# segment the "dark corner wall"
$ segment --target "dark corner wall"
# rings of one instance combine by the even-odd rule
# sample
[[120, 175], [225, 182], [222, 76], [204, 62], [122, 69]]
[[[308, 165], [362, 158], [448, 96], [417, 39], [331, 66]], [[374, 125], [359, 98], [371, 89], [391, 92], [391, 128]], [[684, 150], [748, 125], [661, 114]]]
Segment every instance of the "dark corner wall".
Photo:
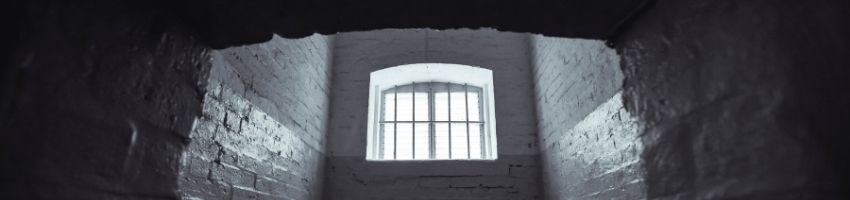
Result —
[[301, 39], [285, 39], [278, 37], [263, 43], [212, 50], [187, 21], [171, 13], [173, 8], [153, 3], [119, 2], [84, 3], [37, 1], [21, 5], [22, 18], [8, 66], [4, 66], [1, 108], [3, 137], [0, 141], [0, 161], [2, 170], [0, 199], [239, 199], [262, 198], [295, 199], [322, 199], [322, 178], [324, 159], [324, 135], [327, 121], [332, 38], [316, 35]]
[[848, 140], [850, 129], [847, 124], [850, 100], [847, 57], [850, 53], [849, 3], [845, 1], [774, 1], [770, 0], [738, 1], [660, 0], [653, 3], [615, 40], [625, 76], [623, 99], [626, 108], [645, 125], [640, 137], [646, 148], [641, 157], [646, 173], [647, 199], [840, 199], [847, 196]]
[[739, 1], [659, 0], [648, 2], [642, 11], [615, 37], [608, 41], [617, 52], [596, 41], [534, 37], [535, 73], [544, 191], [548, 199], [597, 199], [602, 198], [647, 199], [839, 199], [847, 196], [848, 140], [850, 128], [845, 125], [850, 108], [850, 96], [845, 87], [850, 84], [845, 57], [850, 54], [850, 31], [847, 25], [849, 3], [840, 1], [795, 2], [791, 1]]
[[179, 187], [182, 199], [321, 199], [326, 125], [328, 117], [330, 70], [332, 43], [332, 37], [315, 35], [301, 39], [286, 39], [275, 36], [269, 41], [262, 43], [210, 51], [211, 72], [206, 94], [203, 99], [202, 115], [198, 118], [190, 135], [190, 143], [181, 160]]
[[641, 199], [644, 195], [643, 175], [640, 163], [640, 157], [643, 147], [639, 139], [640, 125], [630, 112], [624, 109], [620, 93], [623, 77], [620, 67], [620, 56], [611, 48], [605, 45], [604, 41], [579, 39], [552, 38], [535, 35], [530, 40], [534, 48], [534, 71], [539, 133], [542, 158], [542, 174], [546, 199]]
[[0, 193], [1, 199], [157, 199], [174, 198], [181, 153], [189, 142], [189, 133], [201, 109], [210, 62], [207, 57], [210, 50], [189, 31], [175, 21], [163, 21], [166, 15], [153, 9], [108, 3], [100, 5], [33, 2], [25, 7], [14, 7], [27, 15], [20, 15], [20, 30], [10, 32], [19, 36], [13, 44], [15, 48], [3, 69], [2, 118], [1, 123], [3, 138], [0, 142], [0, 166], [2, 186]]
[[[542, 199], [539, 175], [539, 162], [530, 51], [526, 34], [506, 33], [488, 29], [478, 30], [453, 30], [439, 31], [424, 29], [388, 30], [342, 33], [335, 38], [331, 117], [328, 135], [328, 161], [326, 165], [325, 198], [330, 199], [409, 199], [424, 198], [471, 199]], [[497, 125], [497, 134], [499, 158], [495, 161], [378, 162], [365, 161], [369, 74], [376, 70], [406, 64], [427, 62], [464, 64], [493, 70]]]

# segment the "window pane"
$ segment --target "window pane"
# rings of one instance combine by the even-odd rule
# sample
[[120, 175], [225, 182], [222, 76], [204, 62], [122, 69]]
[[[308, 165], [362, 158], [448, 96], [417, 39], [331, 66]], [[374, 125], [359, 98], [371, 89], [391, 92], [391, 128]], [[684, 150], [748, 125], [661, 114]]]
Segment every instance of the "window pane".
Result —
[[[467, 119], [471, 121], [484, 121], [481, 88], [459, 84], [445, 83], [417, 83], [386, 90], [383, 95], [382, 117], [384, 121], [402, 121], [406, 123], [382, 123], [380, 129], [383, 133], [378, 142], [381, 146], [379, 156], [386, 160], [424, 160], [431, 159], [431, 146], [433, 138], [434, 159], [485, 159], [487, 138], [483, 138], [483, 123], [466, 123]], [[431, 120], [440, 122], [426, 122]], [[430, 105], [429, 101], [434, 101]]]
[[428, 93], [426, 92], [416, 92], [415, 95], [415, 121], [428, 121], [429, 119], [429, 114]]
[[467, 149], [467, 136], [466, 132], [467, 130], [466, 123], [451, 123], [451, 151], [452, 159], [463, 159], [468, 158]]
[[401, 160], [407, 160], [412, 159], [413, 151], [412, 147], [413, 142], [412, 131], [413, 124], [409, 123], [400, 123], [396, 125], [398, 130], [397, 135], [397, 155], [396, 159]]
[[413, 106], [412, 97], [413, 95], [411, 91], [412, 87], [408, 85], [409, 86], [402, 86], [398, 88], [397, 99], [398, 104], [397, 109], [397, 121], [412, 121], [413, 115]]
[[480, 124], [475, 123], [471, 123], [469, 124], [470, 136], [470, 149], [471, 159], [480, 159], [482, 158], [481, 153], [482, 153], [481, 144], [481, 139]]
[[449, 159], [449, 136], [448, 138], [449, 124], [447, 123], [435, 123], [435, 159]]
[[393, 134], [394, 128], [393, 124], [389, 123], [385, 123], [387, 124], [383, 124], [383, 138], [381, 146], [383, 147], [382, 154], [381, 154], [383, 159], [393, 159], [394, 141], [394, 136]]
[[454, 83], [451, 87], [450, 98], [450, 115], [451, 121], [466, 121], [466, 103], [464, 91], [464, 87], [461, 85], [454, 85]]
[[384, 98], [383, 102], [384, 104], [382, 106], [384, 110], [383, 113], [383, 120], [386, 121], [394, 121], [394, 115], [395, 109], [394, 105], [395, 101], [394, 90], [388, 90], [383, 94]]
[[470, 87], [470, 92], [468, 93], [469, 103], [469, 115], [470, 121], [482, 121], [480, 118], [480, 113], [481, 109], [479, 103], [479, 94], [480, 94], [477, 89], [471, 88]]
[[448, 121], [448, 112], [449, 110], [448, 105], [448, 101], [447, 84], [443, 83], [435, 83], [431, 86], [434, 92], [434, 100], [435, 102], [434, 107], [435, 121]]
[[415, 126], [415, 155], [414, 159], [430, 159], [429, 150], [429, 123], [417, 123], [413, 126]]

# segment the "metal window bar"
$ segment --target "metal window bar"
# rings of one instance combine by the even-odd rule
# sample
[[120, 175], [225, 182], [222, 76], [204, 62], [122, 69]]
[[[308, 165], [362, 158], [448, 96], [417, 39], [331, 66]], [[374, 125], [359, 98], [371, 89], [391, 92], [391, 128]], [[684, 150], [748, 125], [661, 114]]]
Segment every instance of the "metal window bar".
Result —
[[436, 127], [434, 122], [430, 122], [435, 120], [435, 111], [434, 113], [435, 107], [434, 102], [435, 100], [433, 88], [433, 82], [429, 82], [428, 87], [428, 95], [429, 103], [428, 107], [429, 113], [428, 119], [429, 121], [428, 125], [429, 127], [429, 159], [436, 159], [436, 135], [435, 131]]
[[469, 108], [468, 89], [467, 84], [464, 84], [464, 89], [465, 107], [466, 123], [466, 132], [467, 140], [466, 138], [467, 146], [467, 159], [471, 159], [470, 131], [469, 118]]
[[433, 121], [427, 120], [425, 121], [382, 121], [379, 123], [468, 123], [484, 123], [484, 121]]
[[[394, 128], [393, 133], [394, 134], [393, 141], [393, 160], [397, 160], [397, 152], [398, 146], [397, 139], [398, 141], [397, 132], [397, 123], [393, 123]], [[394, 121], [397, 121], [398, 109], [397, 111], [398, 105], [398, 87], [397, 85], [393, 87], [394, 93], [394, 111], [393, 109], [394, 115]]]
[[[412, 158], [416, 159], [415, 136], [415, 124], [420, 123], [427, 123], [429, 126], [429, 159], [436, 159], [436, 124], [441, 123], [448, 123], [448, 147], [449, 159], [456, 159], [452, 154], [453, 150], [452, 145], [452, 123], [465, 123], [466, 127], [467, 147], [467, 159], [471, 159], [471, 132], [470, 128], [473, 123], [479, 126], [481, 157], [483, 159], [489, 158], [491, 148], [490, 139], [484, 119], [485, 113], [484, 109], [486, 101], [482, 98], [483, 92], [483, 88], [474, 88], [478, 96], [478, 103], [479, 121], [474, 121], [470, 120], [469, 115], [470, 110], [469, 105], [469, 85], [464, 83], [465, 115], [467, 120], [459, 121], [452, 121], [451, 116], [451, 101], [452, 83], [446, 83], [447, 103], [448, 114], [447, 121], [439, 121], [435, 120], [435, 100], [436, 100], [434, 88], [434, 82], [428, 82], [428, 109], [429, 111], [428, 120], [424, 121], [417, 121], [415, 114], [416, 107], [415, 96], [415, 91], [416, 82], [410, 84], [412, 93], [413, 117], [411, 121], [398, 121], [398, 91], [400, 88], [397, 84], [392, 88], [394, 104], [393, 121], [383, 120], [379, 122], [381, 129], [379, 140], [380, 139], [379, 158], [384, 159], [385, 150], [384, 129], [387, 123], [392, 123], [394, 128], [393, 133], [393, 160], [398, 160], [398, 124], [403, 123], [409, 123], [413, 125], [412, 141]], [[382, 120], [386, 114], [385, 104], [382, 104]]]
[[[447, 102], [447, 106], [448, 112], [447, 111], [448, 118], [447, 118], [451, 123], [451, 84], [446, 84], [447, 94], [448, 101]], [[448, 128], [448, 155], [449, 159], [452, 159], [452, 125], [453, 124], [449, 123]]]
[[[415, 160], [416, 158], [416, 123], [413, 123], [411, 128], [412, 132], [410, 133], [411, 141], [410, 153], [411, 153], [410, 157]], [[410, 108], [413, 109], [413, 114], [410, 119], [411, 120], [416, 121], [416, 82], [413, 82], [410, 86], [410, 94], [412, 95], [413, 107]]]

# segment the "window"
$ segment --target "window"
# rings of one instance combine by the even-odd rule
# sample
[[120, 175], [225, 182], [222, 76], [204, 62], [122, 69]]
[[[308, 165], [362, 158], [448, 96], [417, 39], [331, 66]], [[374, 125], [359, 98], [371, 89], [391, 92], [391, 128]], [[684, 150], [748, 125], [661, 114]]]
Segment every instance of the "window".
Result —
[[367, 147], [367, 159], [372, 160], [466, 160], [495, 159], [496, 153], [494, 131], [495, 120], [492, 116], [492, 91], [492, 74], [489, 70], [469, 66], [446, 64], [414, 64], [390, 68], [373, 72], [370, 81], [371, 88], [370, 109], [374, 114], [370, 113], [370, 119]]

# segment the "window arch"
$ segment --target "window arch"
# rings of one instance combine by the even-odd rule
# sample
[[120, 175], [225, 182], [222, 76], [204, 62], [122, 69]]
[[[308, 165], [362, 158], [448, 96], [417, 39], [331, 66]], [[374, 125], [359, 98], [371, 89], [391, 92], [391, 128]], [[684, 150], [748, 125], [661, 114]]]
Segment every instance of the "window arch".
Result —
[[493, 114], [492, 79], [492, 72], [486, 69], [465, 65], [434, 63], [425, 63], [398, 66], [372, 72], [370, 78], [369, 121], [367, 139], [367, 160], [488, 160], [496, 158], [495, 118]]

